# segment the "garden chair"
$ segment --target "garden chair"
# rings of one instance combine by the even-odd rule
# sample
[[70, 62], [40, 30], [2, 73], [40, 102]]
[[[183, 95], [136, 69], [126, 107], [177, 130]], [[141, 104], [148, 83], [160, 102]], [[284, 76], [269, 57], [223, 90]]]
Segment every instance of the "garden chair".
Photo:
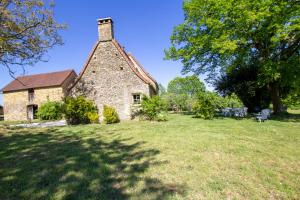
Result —
[[231, 108], [224, 108], [220, 111], [222, 112], [222, 116], [226, 117], [230, 117], [231, 115]]
[[243, 118], [247, 116], [247, 109], [249, 108], [245, 107], [240, 107], [242, 108], [234, 108], [232, 109], [233, 113], [234, 116], [238, 118]]
[[256, 120], [260, 122], [264, 122], [265, 120], [269, 119], [271, 114], [271, 110], [269, 109], [262, 109], [264, 110], [260, 110], [262, 111], [256, 115]]

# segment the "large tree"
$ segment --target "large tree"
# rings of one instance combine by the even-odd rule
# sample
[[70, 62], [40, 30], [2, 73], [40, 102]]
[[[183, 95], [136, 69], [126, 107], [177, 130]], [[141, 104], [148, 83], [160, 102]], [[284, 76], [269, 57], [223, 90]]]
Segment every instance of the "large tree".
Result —
[[230, 72], [222, 74], [214, 83], [215, 89], [219, 93], [223, 96], [227, 96], [232, 94], [236, 94], [246, 107], [248, 107], [248, 112], [256, 112], [260, 110], [258, 109], [263, 109], [269, 107], [270, 103], [270, 95], [266, 86], [260, 88], [257, 84], [258, 76], [258, 69], [255, 65], [251, 67], [243, 67], [233, 70]]
[[198, 74], [203, 73], [208, 73], [208, 77], [214, 79], [220, 70], [224, 72], [229, 72], [242, 66], [251, 66], [256, 65], [258, 68], [258, 85], [262, 87], [267, 87], [272, 100], [274, 112], [277, 113], [281, 111], [280, 87], [294, 85], [300, 74], [300, 63], [299, 59], [300, 49], [300, 0], [294, 0], [201, 0], [185, 0], [183, 6], [185, 17], [184, 23], [176, 27], [171, 38], [172, 46], [166, 52], [166, 59], [181, 60], [184, 66], [183, 72], [186, 73], [191, 71]]
[[191, 76], [181, 77], [176, 77], [168, 83], [167, 91], [168, 93], [181, 94], [191, 97], [199, 93], [201, 93], [205, 91], [205, 86], [201, 80], [195, 75]]
[[64, 28], [64, 25], [58, 24], [53, 17], [53, 4], [46, 5], [42, 0], [1, 0], [0, 3], [0, 65], [7, 68], [10, 75], [14, 77], [14, 70], [18, 71], [18, 68], [24, 69], [24, 66], [33, 64], [39, 61], [43, 60], [43, 56], [47, 51], [50, 48], [56, 45], [62, 44], [62, 40], [58, 33], [58, 29]]
[[201, 93], [205, 92], [205, 86], [203, 82], [195, 75], [191, 76], [181, 77], [176, 77], [172, 80], [169, 83], [167, 89], [167, 93], [165, 96], [168, 102], [169, 106], [173, 107], [175, 106], [178, 110], [182, 111], [191, 110], [194, 99], [196, 98], [199, 93]]

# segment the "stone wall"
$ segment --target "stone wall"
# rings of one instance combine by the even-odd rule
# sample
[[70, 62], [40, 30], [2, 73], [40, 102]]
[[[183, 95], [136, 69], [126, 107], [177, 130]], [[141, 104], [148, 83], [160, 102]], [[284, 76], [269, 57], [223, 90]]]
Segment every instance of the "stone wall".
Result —
[[27, 105], [34, 104], [40, 106], [44, 103], [49, 99], [51, 101], [60, 101], [64, 97], [63, 88], [61, 87], [53, 87], [51, 88], [45, 88], [35, 89], [34, 92], [34, 100], [31, 102], [28, 101], [28, 90], [19, 91], [11, 92], [6, 92], [3, 94], [4, 106], [4, 120], [9, 121], [16, 121], [27, 120]]
[[7, 121], [11, 121], [26, 120], [27, 118], [27, 112], [26, 107], [28, 100], [28, 91], [15, 91], [17, 92], [3, 93], [4, 111], [4, 120]]
[[126, 120], [131, 118], [131, 109], [133, 105], [133, 94], [138, 94], [150, 96], [150, 86], [139, 78], [132, 70], [129, 65], [116, 47], [112, 41], [101, 41], [99, 44], [79, 81], [72, 90], [72, 95], [78, 95], [83, 94], [95, 102], [98, 108], [101, 121], [103, 118], [102, 113], [103, 109], [103, 105], [109, 105], [117, 109], [117, 111], [121, 120]]
[[77, 75], [76, 73], [70, 73], [72, 74], [68, 76], [70, 77], [66, 78], [67, 79], [63, 82], [62, 87], [64, 96], [68, 96], [68, 94], [69, 90], [68, 90], [71, 85], [73, 84], [76, 79]]
[[37, 104], [39, 106], [44, 103], [48, 101], [61, 101], [63, 98], [64, 97], [63, 88], [59, 87], [54, 87], [50, 88], [45, 88], [35, 89], [35, 97], [33, 102], [31, 103], [33, 104]]

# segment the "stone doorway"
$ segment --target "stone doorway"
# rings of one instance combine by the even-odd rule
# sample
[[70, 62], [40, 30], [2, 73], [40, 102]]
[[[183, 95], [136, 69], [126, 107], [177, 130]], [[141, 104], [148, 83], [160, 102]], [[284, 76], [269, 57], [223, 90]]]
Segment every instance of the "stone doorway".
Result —
[[27, 108], [27, 118], [28, 120], [32, 120], [37, 118], [36, 115], [36, 113], [38, 109], [38, 105], [28, 105]]

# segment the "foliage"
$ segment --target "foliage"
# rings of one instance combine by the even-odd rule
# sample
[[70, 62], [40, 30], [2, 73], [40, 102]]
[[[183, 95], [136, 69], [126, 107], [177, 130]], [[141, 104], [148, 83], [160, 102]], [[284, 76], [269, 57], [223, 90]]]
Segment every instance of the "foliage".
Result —
[[62, 43], [61, 38], [57, 32], [65, 26], [56, 23], [53, 17], [53, 4], [47, 5], [41, 0], [1, 0], [0, 5], [0, 65], [1, 65], [7, 68], [12, 77], [14, 74], [13, 66], [18, 66], [31, 65], [39, 61], [42, 61], [42, 56], [46, 53], [48, 49], [56, 45], [61, 45]]
[[174, 94], [185, 95], [188, 97], [191, 97], [196, 95], [197, 94], [205, 91], [205, 87], [204, 85], [197, 76], [193, 75], [194, 76], [178, 77], [175, 78], [169, 82], [167, 91], [170, 93]]
[[63, 112], [64, 112], [66, 119], [69, 124], [86, 124], [92, 122], [91, 119], [96, 119], [93, 117], [95, 117], [97, 113], [97, 109], [93, 102], [89, 100], [82, 96], [77, 96], [79, 97], [66, 97], [64, 100]]
[[162, 97], [162, 98], [166, 103], [167, 107], [169, 110], [178, 111], [183, 111], [187, 110], [187, 103], [188, 97], [186, 95], [182, 94], [167, 93], [167, 94]]
[[[271, 100], [269, 92], [267, 87], [258, 85], [258, 68], [254, 66], [250, 67], [242, 67], [238, 69], [232, 70], [229, 74], [229, 72], [222, 74], [214, 83], [215, 88], [218, 92], [224, 96], [230, 95], [234, 93], [240, 98], [243, 103], [248, 109], [249, 112], [254, 112], [269, 107]], [[283, 89], [286, 90], [288, 89]]]
[[158, 114], [156, 118], [156, 120], [160, 122], [163, 121], [168, 121], [167, 114], [163, 112], [162, 112]]
[[193, 103], [194, 99], [197, 95], [199, 93], [205, 92], [205, 87], [198, 77], [194, 75], [195, 76], [177, 77], [175, 78], [169, 82], [167, 91], [168, 93], [164, 98], [167, 102], [169, 108], [178, 110], [179, 111], [190, 111]]
[[220, 97], [224, 99], [224, 108], [226, 107], [230, 107], [235, 108], [242, 107], [243, 105], [243, 104], [236, 94], [235, 93], [231, 93], [233, 94], [224, 97]]
[[88, 116], [89, 121], [92, 123], [98, 123], [99, 121], [99, 116], [97, 112], [88, 112], [87, 116]]
[[230, 0], [226, 1], [220, 0], [186, 0], [183, 7], [185, 16], [185, 21], [174, 29], [171, 39], [172, 46], [166, 52], [166, 59], [181, 60], [184, 66], [183, 73], [193, 72], [197, 74], [203, 74], [208, 73], [210, 79], [215, 79], [217, 71], [229, 72], [242, 66], [258, 66], [258, 81], [259, 85], [269, 87], [269, 93], [272, 99], [273, 107], [275, 113], [280, 112], [281, 101], [280, 97], [279, 88], [285, 86], [294, 85], [300, 74], [299, 56], [300, 42], [300, 5], [298, 0], [271, 0], [267, 1], [257, 0]]
[[283, 104], [289, 106], [291, 108], [298, 108], [299, 110], [300, 106], [300, 94], [296, 93], [293, 93], [289, 95], [283, 100]]
[[54, 101], [49, 101], [41, 105], [38, 109], [37, 113], [37, 117], [42, 120], [55, 120], [62, 119], [62, 102]]
[[166, 92], [167, 92], [165, 87], [160, 83], [158, 85], [159, 92], [159, 96], [162, 96], [166, 94]]
[[155, 120], [161, 112], [161, 111], [165, 110], [165, 106], [163, 101], [162, 100], [159, 96], [154, 96], [150, 98], [146, 96], [144, 96], [141, 103], [142, 110], [142, 114], [147, 118], [145, 119], [151, 120]]
[[119, 118], [119, 117], [116, 110], [112, 107], [105, 105], [104, 104], [103, 110], [104, 122], [107, 124], [118, 123], [120, 121]]
[[214, 93], [210, 93], [209, 92], [205, 93], [202, 93], [198, 95], [198, 101], [194, 104], [193, 108], [193, 112], [194, 112], [196, 118], [211, 119], [214, 117], [216, 110], [218, 104], [217, 103], [218, 98], [217, 97]]
[[241, 107], [243, 104], [235, 94], [223, 97], [213, 92], [207, 92], [203, 93], [199, 93], [196, 100], [193, 105], [192, 110], [197, 118], [212, 119], [216, 113], [217, 109], [220, 109], [228, 107]]

